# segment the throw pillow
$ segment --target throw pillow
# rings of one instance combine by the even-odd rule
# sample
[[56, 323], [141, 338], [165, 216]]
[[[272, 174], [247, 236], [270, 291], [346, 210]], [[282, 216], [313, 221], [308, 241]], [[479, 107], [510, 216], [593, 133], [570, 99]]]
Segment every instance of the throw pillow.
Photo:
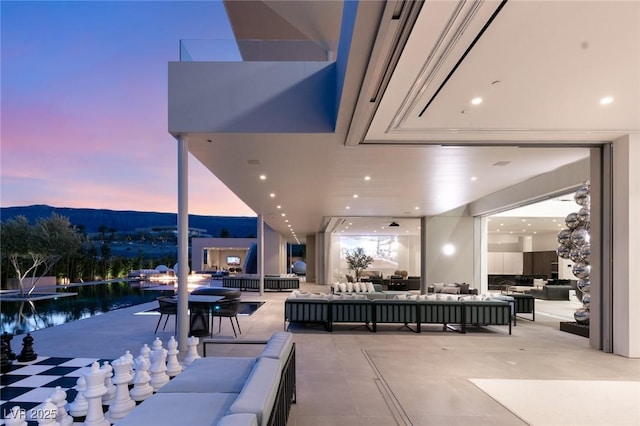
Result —
[[443, 286], [441, 293], [444, 294], [460, 294], [460, 289], [459, 287], [455, 287], [445, 286], [444, 288]]
[[341, 283], [339, 284], [340, 292], [344, 292], [343, 293], [347, 291], [347, 285], [345, 283]]
[[375, 288], [372, 282], [366, 282], [367, 292], [375, 292]]
[[443, 287], [444, 287], [444, 283], [433, 283], [434, 291], [434, 293], [439, 293], [441, 292]]
[[469, 294], [469, 284], [465, 283], [460, 283], [459, 286], [460, 290], [460, 294]]
[[348, 292], [352, 292], [354, 287], [354, 283], [350, 282], [347, 282], [346, 285], [346, 291]]
[[394, 300], [407, 300], [407, 295], [403, 295], [405, 294], [401, 295], [396, 295], [394, 298]]
[[353, 292], [360, 292], [360, 283], [356, 282], [354, 282], [352, 288], [353, 286]]

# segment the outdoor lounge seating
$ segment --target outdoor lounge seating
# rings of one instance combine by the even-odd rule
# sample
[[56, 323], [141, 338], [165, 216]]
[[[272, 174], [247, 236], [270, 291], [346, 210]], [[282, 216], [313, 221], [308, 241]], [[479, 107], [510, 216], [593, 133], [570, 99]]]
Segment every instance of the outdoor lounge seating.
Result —
[[[236, 275], [236, 276], [222, 277], [222, 286], [224, 287], [241, 289], [241, 291], [252, 290], [258, 291], [260, 288], [260, 280], [259, 276], [253, 275]], [[264, 278], [264, 290], [274, 290], [278, 291], [299, 289], [300, 285], [300, 277], [292, 277], [270, 276], [266, 275]]]
[[415, 327], [415, 332], [420, 333], [422, 324], [442, 324], [445, 329], [450, 325], [460, 325], [460, 332], [465, 333], [467, 326], [508, 325], [511, 335], [512, 308], [510, 302], [490, 299], [480, 300], [480, 296], [466, 296], [470, 299], [443, 300], [413, 299], [379, 299], [371, 300], [363, 296], [356, 298], [334, 298], [334, 295], [314, 295], [310, 297], [300, 297], [292, 294], [285, 302], [284, 322], [287, 330], [287, 323], [318, 323], [323, 325], [327, 331], [332, 331], [336, 323], [363, 323], [371, 332], [376, 332], [379, 324], [390, 323], [402, 324], [409, 327], [412, 323]]
[[172, 426], [177, 424], [194, 425], [243, 426], [257, 425], [262, 426], [286, 426], [291, 406], [296, 400], [296, 381], [295, 344], [290, 333], [279, 332], [273, 334], [267, 342], [250, 342], [265, 344], [263, 351], [256, 357], [208, 357], [197, 359], [180, 374], [166, 384], [155, 394], [145, 400], [125, 417], [116, 424], [125, 426], [153, 425], [160, 426]]

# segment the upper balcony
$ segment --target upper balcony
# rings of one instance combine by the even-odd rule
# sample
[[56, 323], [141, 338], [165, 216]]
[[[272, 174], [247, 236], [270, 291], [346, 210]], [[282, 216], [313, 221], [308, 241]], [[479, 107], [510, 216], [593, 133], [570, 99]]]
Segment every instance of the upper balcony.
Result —
[[310, 40], [250, 40], [220, 39], [188, 39], [180, 41], [180, 62], [238, 62], [242, 61], [283, 62], [295, 62], [334, 61], [334, 52], [328, 48], [336, 43], [317, 42]]

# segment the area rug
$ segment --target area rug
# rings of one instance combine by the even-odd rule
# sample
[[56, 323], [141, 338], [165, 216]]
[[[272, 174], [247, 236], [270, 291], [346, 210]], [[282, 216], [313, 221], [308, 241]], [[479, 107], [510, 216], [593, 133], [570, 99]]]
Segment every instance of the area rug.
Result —
[[603, 426], [640, 425], [640, 382], [622, 381], [539, 380], [472, 379], [468, 379], [477, 387], [530, 425], [539, 426], [598, 425]]

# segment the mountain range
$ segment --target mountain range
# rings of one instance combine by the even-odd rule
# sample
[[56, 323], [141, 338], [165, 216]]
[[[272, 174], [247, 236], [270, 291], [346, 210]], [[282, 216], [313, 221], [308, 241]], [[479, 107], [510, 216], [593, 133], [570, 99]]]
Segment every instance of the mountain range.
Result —
[[[0, 218], [3, 222], [16, 216], [23, 215], [32, 223], [39, 218], [45, 218], [54, 213], [67, 217], [74, 226], [83, 226], [86, 233], [96, 233], [101, 229], [114, 230], [118, 232], [133, 232], [139, 228], [147, 228], [157, 226], [177, 226], [177, 214], [171, 213], [128, 211], [119, 211], [104, 209], [54, 207], [46, 205], [32, 205], [30, 206], [8, 207], [0, 207]], [[226, 229], [228, 237], [237, 237], [242, 238], [255, 237], [257, 233], [257, 217], [214, 216], [189, 215], [189, 227], [207, 230], [203, 232], [213, 237], [219, 237], [222, 231]]]

